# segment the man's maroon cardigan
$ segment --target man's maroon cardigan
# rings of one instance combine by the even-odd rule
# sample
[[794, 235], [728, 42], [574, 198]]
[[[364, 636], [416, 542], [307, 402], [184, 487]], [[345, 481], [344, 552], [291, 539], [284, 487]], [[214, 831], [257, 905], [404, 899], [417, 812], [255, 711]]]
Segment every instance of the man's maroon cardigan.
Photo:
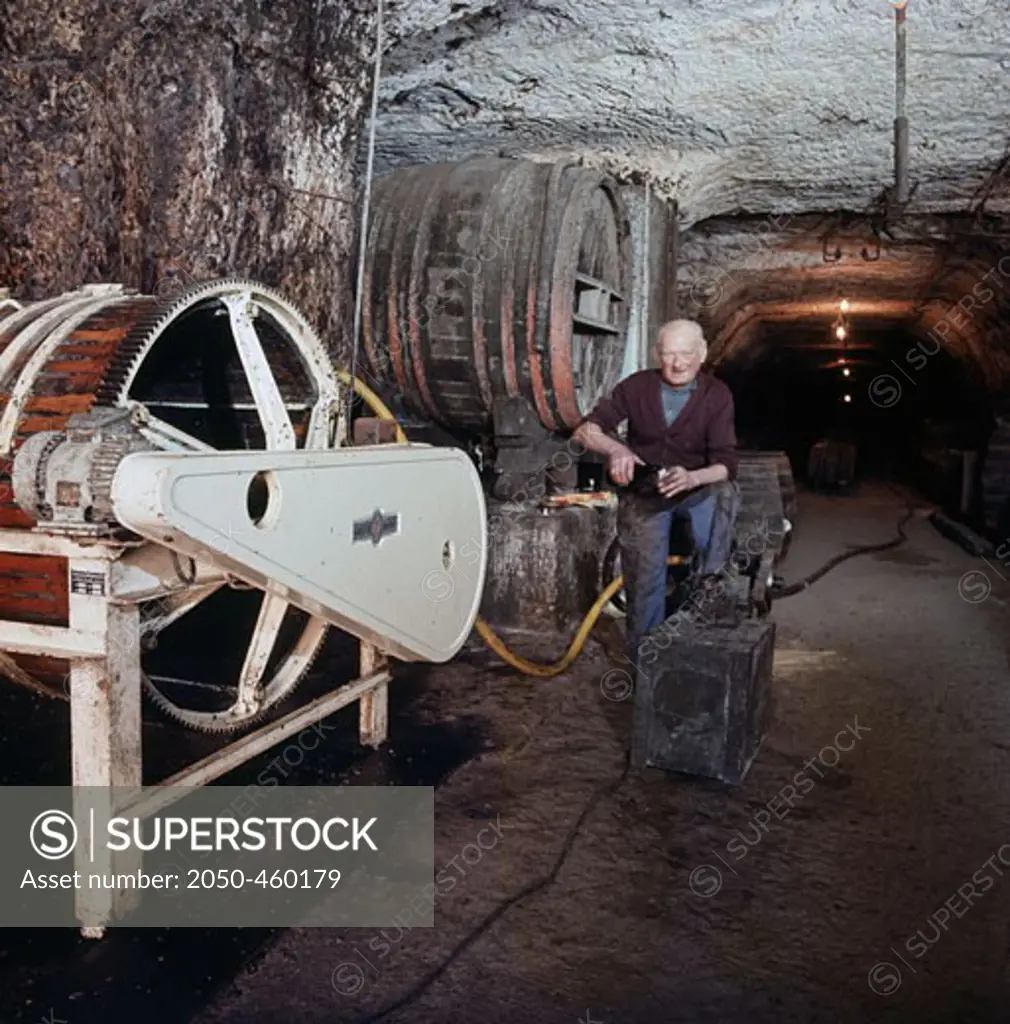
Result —
[[618, 383], [609, 398], [603, 398], [583, 421], [595, 423], [606, 433], [612, 433], [623, 421], [628, 420], [627, 446], [647, 463], [662, 467], [682, 466], [689, 471], [716, 464], [726, 465], [730, 480], [736, 479], [737, 465], [733, 396], [727, 385], [710, 374], [702, 372], [697, 375], [695, 389], [672, 426], [667, 429], [662, 404], [662, 378], [658, 369], [648, 369], [635, 373]]

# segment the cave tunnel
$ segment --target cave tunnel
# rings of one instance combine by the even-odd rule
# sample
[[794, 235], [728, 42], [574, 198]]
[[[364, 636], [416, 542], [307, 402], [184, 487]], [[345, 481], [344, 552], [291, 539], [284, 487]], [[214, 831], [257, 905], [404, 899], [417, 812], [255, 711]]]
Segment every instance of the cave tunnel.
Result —
[[997, 239], [967, 218], [924, 218], [903, 225], [881, 250], [879, 235], [868, 225], [843, 224], [837, 217], [791, 217], [783, 230], [773, 231], [754, 218], [720, 218], [694, 226], [684, 237], [685, 275], [679, 287], [683, 307], [705, 325], [709, 344], [709, 366], [734, 392], [739, 442], [744, 449], [786, 452], [799, 485], [816, 490], [832, 487], [813, 458], [814, 447], [824, 442], [852, 447], [854, 468], [845, 484], [874, 481], [904, 485], [957, 521], [998, 544], [1005, 536], [1008, 520], [1003, 447], [1007, 384], [1006, 355], [1007, 261]]
[[922, 485], [922, 451], [938, 444], [965, 450], [983, 451], [993, 428], [993, 401], [977, 373], [930, 338], [919, 338], [912, 323], [850, 316], [845, 342], [836, 338], [833, 323], [813, 320], [761, 322], [749, 350], [717, 363], [717, 374], [731, 386], [736, 402], [738, 436], [743, 448], [786, 450], [800, 478], [811, 484], [807, 468], [810, 448], [821, 439], [855, 444], [860, 475]]

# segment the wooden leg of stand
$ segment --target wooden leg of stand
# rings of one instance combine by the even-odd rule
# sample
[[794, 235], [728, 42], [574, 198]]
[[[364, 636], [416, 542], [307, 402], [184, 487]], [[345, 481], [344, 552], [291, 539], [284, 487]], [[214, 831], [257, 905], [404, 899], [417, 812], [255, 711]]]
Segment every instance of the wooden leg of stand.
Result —
[[[360, 740], [363, 745], [376, 748], [386, 741], [388, 728], [388, 683], [382, 682], [360, 698], [359, 725]], [[365, 676], [389, 664], [386, 656], [375, 646], [362, 642], [360, 649], [360, 675]]]

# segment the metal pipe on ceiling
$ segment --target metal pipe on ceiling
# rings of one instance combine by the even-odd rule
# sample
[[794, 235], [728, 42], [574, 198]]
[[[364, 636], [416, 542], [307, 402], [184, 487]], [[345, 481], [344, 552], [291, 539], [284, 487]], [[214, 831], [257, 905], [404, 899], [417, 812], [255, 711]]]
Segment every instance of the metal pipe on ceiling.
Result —
[[896, 77], [895, 97], [896, 101], [896, 114], [894, 122], [895, 171], [895, 200], [901, 206], [909, 201], [909, 126], [906, 114], [906, 3], [895, 7], [896, 59], [895, 67]]

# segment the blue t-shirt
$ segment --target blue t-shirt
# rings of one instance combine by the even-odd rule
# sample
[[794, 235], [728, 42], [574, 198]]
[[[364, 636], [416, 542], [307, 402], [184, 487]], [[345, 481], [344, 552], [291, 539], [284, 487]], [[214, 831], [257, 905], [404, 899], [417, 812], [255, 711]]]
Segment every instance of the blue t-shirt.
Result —
[[663, 381], [662, 386], [662, 402], [664, 415], [667, 429], [673, 424], [684, 408], [696, 386], [696, 378], [687, 385], [679, 388], [674, 387]]

